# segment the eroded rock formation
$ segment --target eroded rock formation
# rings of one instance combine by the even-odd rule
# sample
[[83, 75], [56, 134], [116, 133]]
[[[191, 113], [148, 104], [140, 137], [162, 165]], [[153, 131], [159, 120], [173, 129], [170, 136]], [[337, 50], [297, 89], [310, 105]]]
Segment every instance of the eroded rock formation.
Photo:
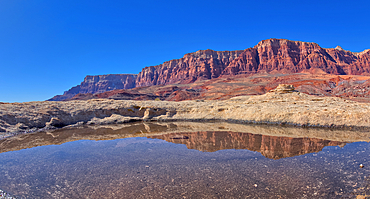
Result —
[[183, 83], [189, 83], [193, 82], [197, 80], [206, 79], [216, 78], [220, 76], [224, 70], [234, 59], [238, 58], [243, 51], [214, 51], [209, 49], [207, 50], [200, 50], [196, 52], [187, 54], [182, 58], [169, 61], [157, 66], [152, 66], [144, 68], [139, 74], [136, 83], [137, 87], [146, 86], [159, 85], [170, 84], [178, 82]]
[[71, 98], [78, 94], [85, 94], [90, 93], [88, 94], [100, 93], [112, 90], [119, 89], [127, 89], [134, 88], [136, 84], [135, 83], [137, 75], [131, 74], [107, 74], [109, 75], [86, 76], [83, 82], [79, 85], [72, 88], [67, 91], [65, 91], [63, 95], [57, 95], [50, 99], [50, 101], [59, 101]]
[[77, 100], [61, 102], [35, 102], [0, 104], [0, 127], [6, 133], [0, 133], [6, 136], [10, 133], [17, 133], [27, 131], [32, 131], [44, 128], [56, 128], [73, 125], [94, 124], [100, 125], [107, 124], [125, 123], [135, 121], [222, 121], [248, 123], [294, 125], [299, 126], [334, 127], [357, 127], [366, 129], [370, 128], [370, 120], [367, 118], [370, 111], [370, 105], [365, 103], [361, 103], [334, 97], [321, 97], [309, 95], [298, 92], [269, 92], [263, 95], [235, 97], [227, 100], [201, 100], [174, 102], [154, 100], [148, 101], [119, 100], [107, 99]]
[[[310, 42], [292, 41], [284, 39], [268, 39], [260, 42], [255, 46], [246, 50], [226, 51], [200, 50], [196, 52], [186, 54], [182, 59], [175, 59], [156, 66], [145, 67], [138, 75], [117, 75], [87, 76], [81, 85], [74, 87], [62, 95], [54, 97], [50, 100], [87, 99], [101, 98], [124, 99], [143, 100], [157, 98], [164, 100], [171, 100], [178, 101], [192, 99], [204, 99], [209, 98], [209, 93], [200, 93], [207, 90], [207, 85], [213, 83], [199, 80], [213, 80], [227, 78], [231, 79], [242, 76], [248, 81], [247, 77], [259, 76], [265, 74], [270, 75], [271, 79], [265, 80], [266, 84], [246, 84], [245, 87], [258, 87], [249, 91], [245, 89], [243, 95], [262, 94], [275, 87], [280, 83], [288, 83], [297, 86], [304, 85], [299, 89], [303, 92], [328, 96], [336, 96], [353, 97], [360, 96], [369, 97], [369, 94], [364, 94], [365, 90], [358, 90], [358, 83], [341, 84], [341, 80], [336, 81], [340, 75], [370, 75], [370, 49], [357, 53], [344, 50], [340, 47], [332, 48], [321, 48], [318, 44]], [[317, 83], [321, 82], [324, 86], [313, 85], [309, 83], [310, 79], [306, 77], [301, 82], [295, 77], [297, 73], [312, 73], [311, 79]], [[165, 87], [166, 93], [155, 93], [156, 91], [146, 89], [146, 87], [172, 85], [179, 88], [172, 90]], [[295, 75], [289, 76], [282, 82], [273, 83], [279, 76], [271, 77], [275, 74]], [[119, 89], [129, 89], [138, 87], [138, 90], [109, 92], [103, 95], [88, 95]], [[325, 77], [318, 80], [314, 75], [328, 76], [334, 80], [330, 81]], [[240, 95], [238, 92], [233, 91], [228, 93], [230, 97]], [[184, 89], [178, 85], [190, 85]], [[340, 84], [340, 88], [334, 89]], [[203, 85], [198, 84], [203, 81]]]
[[227, 76], [241, 74], [252, 74], [266, 72], [279, 71], [285, 73], [296, 73], [311, 69], [319, 69], [326, 73], [340, 75], [365, 75], [369, 74], [370, 68], [370, 51], [366, 50], [360, 53], [355, 53], [338, 48], [327, 49], [321, 48], [318, 44], [310, 42], [292, 41], [284, 39], [269, 39], [259, 42], [254, 48], [249, 48], [243, 51], [215, 51], [211, 50], [199, 51], [187, 54], [181, 59], [169, 61], [157, 66], [145, 67], [139, 74], [136, 82], [137, 86], [145, 86], [169, 84], [177, 82], [193, 82], [199, 79], [210, 79], [222, 76]]

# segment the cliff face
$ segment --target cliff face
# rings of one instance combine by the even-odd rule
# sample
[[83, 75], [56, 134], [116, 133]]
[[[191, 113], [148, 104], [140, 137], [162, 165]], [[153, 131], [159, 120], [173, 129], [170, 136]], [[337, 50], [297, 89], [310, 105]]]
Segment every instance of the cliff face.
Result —
[[370, 49], [360, 53], [355, 53], [346, 51], [339, 47], [331, 49], [327, 49], [321, 48], [318, 44], [309, 42], [292, 41], [283, 39], [269, 39], [259, 42], [255, 47], [240, 51], [223, 51], [203, 50], [187, 54], [181, 59], [169, 61], [157, 66], [146, 67], [140, 72], [136, 81], [137, 87], [144, 86], [172, 84], [176, 82], [181, 83], [188, 83], [203, 79], [211, 79], [223, 76], [227, 76], [241, 74], [249, 74], [278, 71], [284, 73], [295, 73], [307, 70], [318, 69], [330, 74], [341, 75], [366, 75], [370, 73]]
[[[87, 76], [81, 84], [68, 90], [62, 95], [56, 96], [49, 100], [56, 101], [74, 99], [88, 99], [114, 95], [113, 99], [150, 99], [158, 97], [163, 100], [173, 100], [177, 101], [204, 97], [198, 91], [193, 93], [193, 86], [190, 86], [188, 90], [174, 90], [167, 95], [156, 94], [151, 91], [148, 93], [137, 93], [137, 91], [118, 91], [115, 93], [110, 92], [106, 95], [97, 96], [92, 94], [105, 92], [120, 89], [143, 88], [147, 86], [161, 85], [198, 83], [198, 80], [215, 80], [220, 77], [229, 78], [237, 75], [241, 75], [245, 77], [250, 77], [254, 74], [288, 74], [296, 76], [295, 73], [308, 72], [312, 74], [331, 75], [366, 75], [370, 76], [370, 49], [359, 53], [355, 53], [344, 50], [340, 47], [332, 48], [328, 49], [322, 48], [316, 43], [308, 42], [292, 41], [284, 39], [268, 39], [260, 42], [255, 46], [246, 50], [232, 51], [224, 51], [202, 50], [192, 53], [185, 54], [183, 58], [171, 60], [157, 66], [144, 67], [138, 75], [109, 75]], [[330, 90], [336, 92], [333, 86], [317, 90], [309, 85], [303, 85], [302, 91], [308, 93], [328, 95], [336, 95], [338, 93], [326, 93]], [[266, 88], [261, 87], [261, 92], [246, 92], [234, 94], [236, 90], [229, 91], [229, 96], [252, 94], [263, 94], [265, 91], [277, 86], [277, 84], [265, 85]], [[363, 89], [355, 93], [338, 92], [351, 96], [366, 96]], [[303, 83], [297, 83], [294, 77], [290, 77], [284, 82], [278, 83], [290, 83], [299, 86]], [[201, 86], [195, 84], [196, 89], [208, 87], [205, 85]], [[349, 88], [342, 86], [341, 90], [348, 90]], [[250, 87], [257, 84], [246, 85]]]
[[195, 149], [201, 151], [214, 152], [219, 150], [232, 149], [245, 149], [259, 152], [266, 157], [272, 159], [277, 159], [296, 156], [320, 151], [326, 146], [336, 146], [346, 144], [336, 141], [332, 141], [313, 138], [301, 138], [279, 137], [246, 133], [230, 132], [196, 132], [192, 133], [176, 133], [151, 136], [147, 138], [153, 138], [166, 140], [166, 141], [180, 144], [184, 144], [190, 149]]
[[335, 61], [326, 51], [318, 45], [314, 43], [274, 39], [260, 41], [255, 47], [248, 49], [239, 57], [230, 64], [223, 74], [232, 75], [243, 73], [256, 73], [261, 72], [282, 71], [286, 73], [293, 73], [300, 72], [306, 69], [314, 68], [318, 68], [330, 74], [345, 74], [342, 69], [337, 67]]
[[135, 87], [135, 82], [137, 75], [129, 74], [111, 74], [107, 75], [86, 76], [84, 80], [80, 85], [73, 87], [67, 91], [65, 91], [63, 95], [58, 95], [50, 99], [49, 101], [59, 101], [71, 98], [78, 94], [82, 94], [91, 93], [91, 94], [98, 93], [119, 89], [129, 89]]
[[157, 85], [162, 85], [174, 83], [178, 82], [183, 83], [189, 83], [193, 82], [197, 80], [206, 79], [216, 78], [220, 76], [224, 69], [235, 59], [244, 51], [221, 51], [205, 50], [201, 50], [196, 52], [187, 54], [182, 58], [165, 62], [161, 65], [148, 67], [144, 68], [139, 74], [136, 83], [137, 87]]

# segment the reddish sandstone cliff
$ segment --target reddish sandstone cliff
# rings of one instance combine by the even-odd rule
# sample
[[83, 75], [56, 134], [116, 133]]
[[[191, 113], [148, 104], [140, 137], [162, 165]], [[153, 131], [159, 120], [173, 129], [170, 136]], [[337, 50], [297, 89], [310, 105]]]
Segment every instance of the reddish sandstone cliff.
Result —
[[193, 53], [186, 54], [183, 58], [169, 61], [165, 62], [161, 65], [148, 67], [144, 68], [138, 75], [136, 83], [137, 87], [145, 86], [170, 84], [178, 82], [181, 83], [190, 83], [196, 80], [216, 78], [220, 76], [224, 69], [235, 59], [244, 51], [222, 51], [204, 50], [200, 50]]
[[79, 85], [72, 88], [67, 91], [65, 91], [63, 95], [58, 95], [48, 100], [51, 101], [58, 101], [72, 98], [73, 97], [78, 94], [85, 94], [90, 93], [88, 94], [100, 93], [117, 89], [128, 89], [133, 88], [136, 86], [135, 82], [137, 75], [129, 74], [107, 74], [109, 75], [86, 76], [83, 82]]
[[319, 69], [330, 74], [342, 75], [349, 74], [351, 75], [370, 74], [370, 50], [359, 53], [354, 53], [344, 50], [339, 47], [331, 49], [327, 49], [321, 48], [318, 44], [310, 42], [291, 41], [284, 39], [269, 39], [259, 42], [255, 47], [240, 51], [219, 51], [205, 50], [187, 54], [181, 59], [169, 61], [157, 66], [146, 67], [140, 72], [136, 81], [137, 86], [165, 85], [177, 82], [182, 83], [193, 82], [200, 79], [210, 79], [222, 76], [227, 76], [241, 74], [249, 74], [278, 71], [284, 73], [295, 73], [315, 69]]
[[[184, 55], [182, 59], [175, 59], [156, 66], [145, 67], [138, 75], [115, 75], [87, 76], [81, 84], [67, 91], [62, 95], [56, 96], [49, 100], [84, 99], [99, 98], [126, 99], [148, 99], [159, 98], [163, 100], [172, 100], [179, 101], [189, 99], [225, 99], [233, 96], [253, 94], [262, 94], [282, 83], [294, 84], [302, 92], [327, 96], [362, 97], [369, 97], [367, 86], [356, 80], [345, 84], [338, 80], [337, 82], [328, 81], [326, 77], [318, 78], [312, 75], [328, 76], [335, 75], [370, 75], [370, 49], [357, 53], [344, 50], [340, 47], [327, 49], [321, 48], [318, 44], [310, 42], [292, 41], [284, 39], [269, 39], [259, 42], [255, 47], [237, 51], [224, 51], [202, 50]], [[161, 85], [169, 85], [178, 84], [174, 87], [184, 87], [174, 89], [164, 88], [165, 93], [161, 93], [160, 88], [147, 89], [148, 86]], [[240, 83], [236, 83], [226, 89], [227, 82], [232, 82], [236, 76], [246, 78]], [[117, 91], [98, 96], [95, 94], [118, 89], [130, 89], [131, 87], [139, 90]], [[220, 88], [213, 86], [212, 81], [221, 81], [220, 78], [231, 78], [225, 80], [225, 84], [217, 84]], [[297, 77], [300, 72], [311, 73], [312, 77]], [[263, 80], [259, 78], [258, 74], [267, 74], [272, 76]], [[287, 76], [283, 79], [277, 76], [273, 77], [274, 74], [286, 74], [292, 76]], [[200, 85], [198, 80], [211, 80]], [[256, 79], [251, 79], [255, 73]], [[87, 95], [89, 93], [95, 95]]]

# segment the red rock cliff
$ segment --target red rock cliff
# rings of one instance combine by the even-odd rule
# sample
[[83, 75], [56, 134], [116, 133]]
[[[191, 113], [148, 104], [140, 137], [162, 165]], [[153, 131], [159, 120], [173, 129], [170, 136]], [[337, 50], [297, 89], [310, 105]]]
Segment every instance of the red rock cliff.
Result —
[[193, 53], [186, 54], [183, 58], [169, 61], [157, 66], [152, 66], [144, 68], [138, 75], [136, 83], [137, 87], [145, 86], [158, 85], [171, 84], [176, 82], [185, 83], [194, 82], [195, 80], [216, 78], [220, 76], [224, 69], [235, 59], [244, 51], [222, 51], [204, 50], [200, 50]]
[[133, 88], [136, 86], [135, 82], [137, 75], [129, 74], [107, 74], [109, 75], [86, 76], [84, 80], [80, 85], [73, 87], [67, 91], [65, 91], [63, 95], [58, 95], [50, 99], [50, 101], [58, 101], [67, 99], [71, 98], [77, 94], [82, 94], [89, 93], [93, 94], [96, 93], [100, 93], [117, 89], [128, 89]]
[[325, 72], [331, 74], [350, 74], [355, 75], [366, 74], [370, 74], [370, 49], [360, 53], [354, 53], [346, 51], [339, 47], [330, 49], [321, 48], [318, 44], [310, 42], [291, 41], [284, 39], [269, 39], [259, 42], [255, 47], [240, 51], [224, 51], [202, 50], [192, 53], [186, 54], [183, 58], [169, 61], [157, 66], [145, 67], [139, 74], [136, 83], [136, 87], [146, 86], [171, 84], [176, 82], [181, 83], [193, 82], [200, 79], [209, 79], [216, 78], [223, 75], [224, 76], [264, 72], [279, 71], [285, 73], [296, 73], [315, 68], [320, 69]]
[[[288, 74], [302, 72], [306, 70], [338, 75], [370, 75], [370, 49], [359, 53], [355, 53], [344, 50], [340, 47], [327, 49], [321, 48], [318, 44], [310, 42], [292, 41], [284, 39], [268, 39], [260, 42], [255, 46], [246, 50], [232, 51], [224, 51], [202, 50], [192, 53], [185, 54], [183, 58], [165, 62], [160, 65], [143, 68], [141, 72], [137, 75], [109, 75], [87, 76], [81, 84], [68, 90], [62, 95], [56, 96], [49, 100], [64, 100], [69, 99], [78, 94], [83, 95], [76, 98], [89, 98], [85, 93], [100, 93], [117, 89], [128, 89], [136, 87], [141, 87], [157, 85], [167, 85], [176, 83], [185, 84], [194, 82], [198, 80], [211, 79], [217, 78], [222, 76], [227, 77], [243, 74], [251, 74], [269, 72], [276, 72]], [[169, 100], [175, 100], [180, 97], [182, 99], [189, 99], [194, 94], [181, 91], [176, 91]], [[126, 92], [122, 90], [121, 94]]]

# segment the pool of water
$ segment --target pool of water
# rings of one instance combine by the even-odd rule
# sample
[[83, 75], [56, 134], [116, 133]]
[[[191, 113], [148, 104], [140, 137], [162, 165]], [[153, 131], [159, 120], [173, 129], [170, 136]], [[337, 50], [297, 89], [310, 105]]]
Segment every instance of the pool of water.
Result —
[[[370, 194], [370, 144], [366, 142], [352, 142], [334, 141], [316, 138], [261, 135], [243, 132], [221, 131], [197, 131], [195, 132], [173, 132], [159, 133], [138, 137], [121, 138], [109, 140], [78, 140], [64, 142], [58, 145], [43, 145], [25, 149], [4, 152], [0, 153], [0, 189], [17, 198], [177, 198], [341, 198], [354, 198]], [[92, 135], [96, 130], [90, 129]], [[364, 167], [360, 168], [361, 163]]]

